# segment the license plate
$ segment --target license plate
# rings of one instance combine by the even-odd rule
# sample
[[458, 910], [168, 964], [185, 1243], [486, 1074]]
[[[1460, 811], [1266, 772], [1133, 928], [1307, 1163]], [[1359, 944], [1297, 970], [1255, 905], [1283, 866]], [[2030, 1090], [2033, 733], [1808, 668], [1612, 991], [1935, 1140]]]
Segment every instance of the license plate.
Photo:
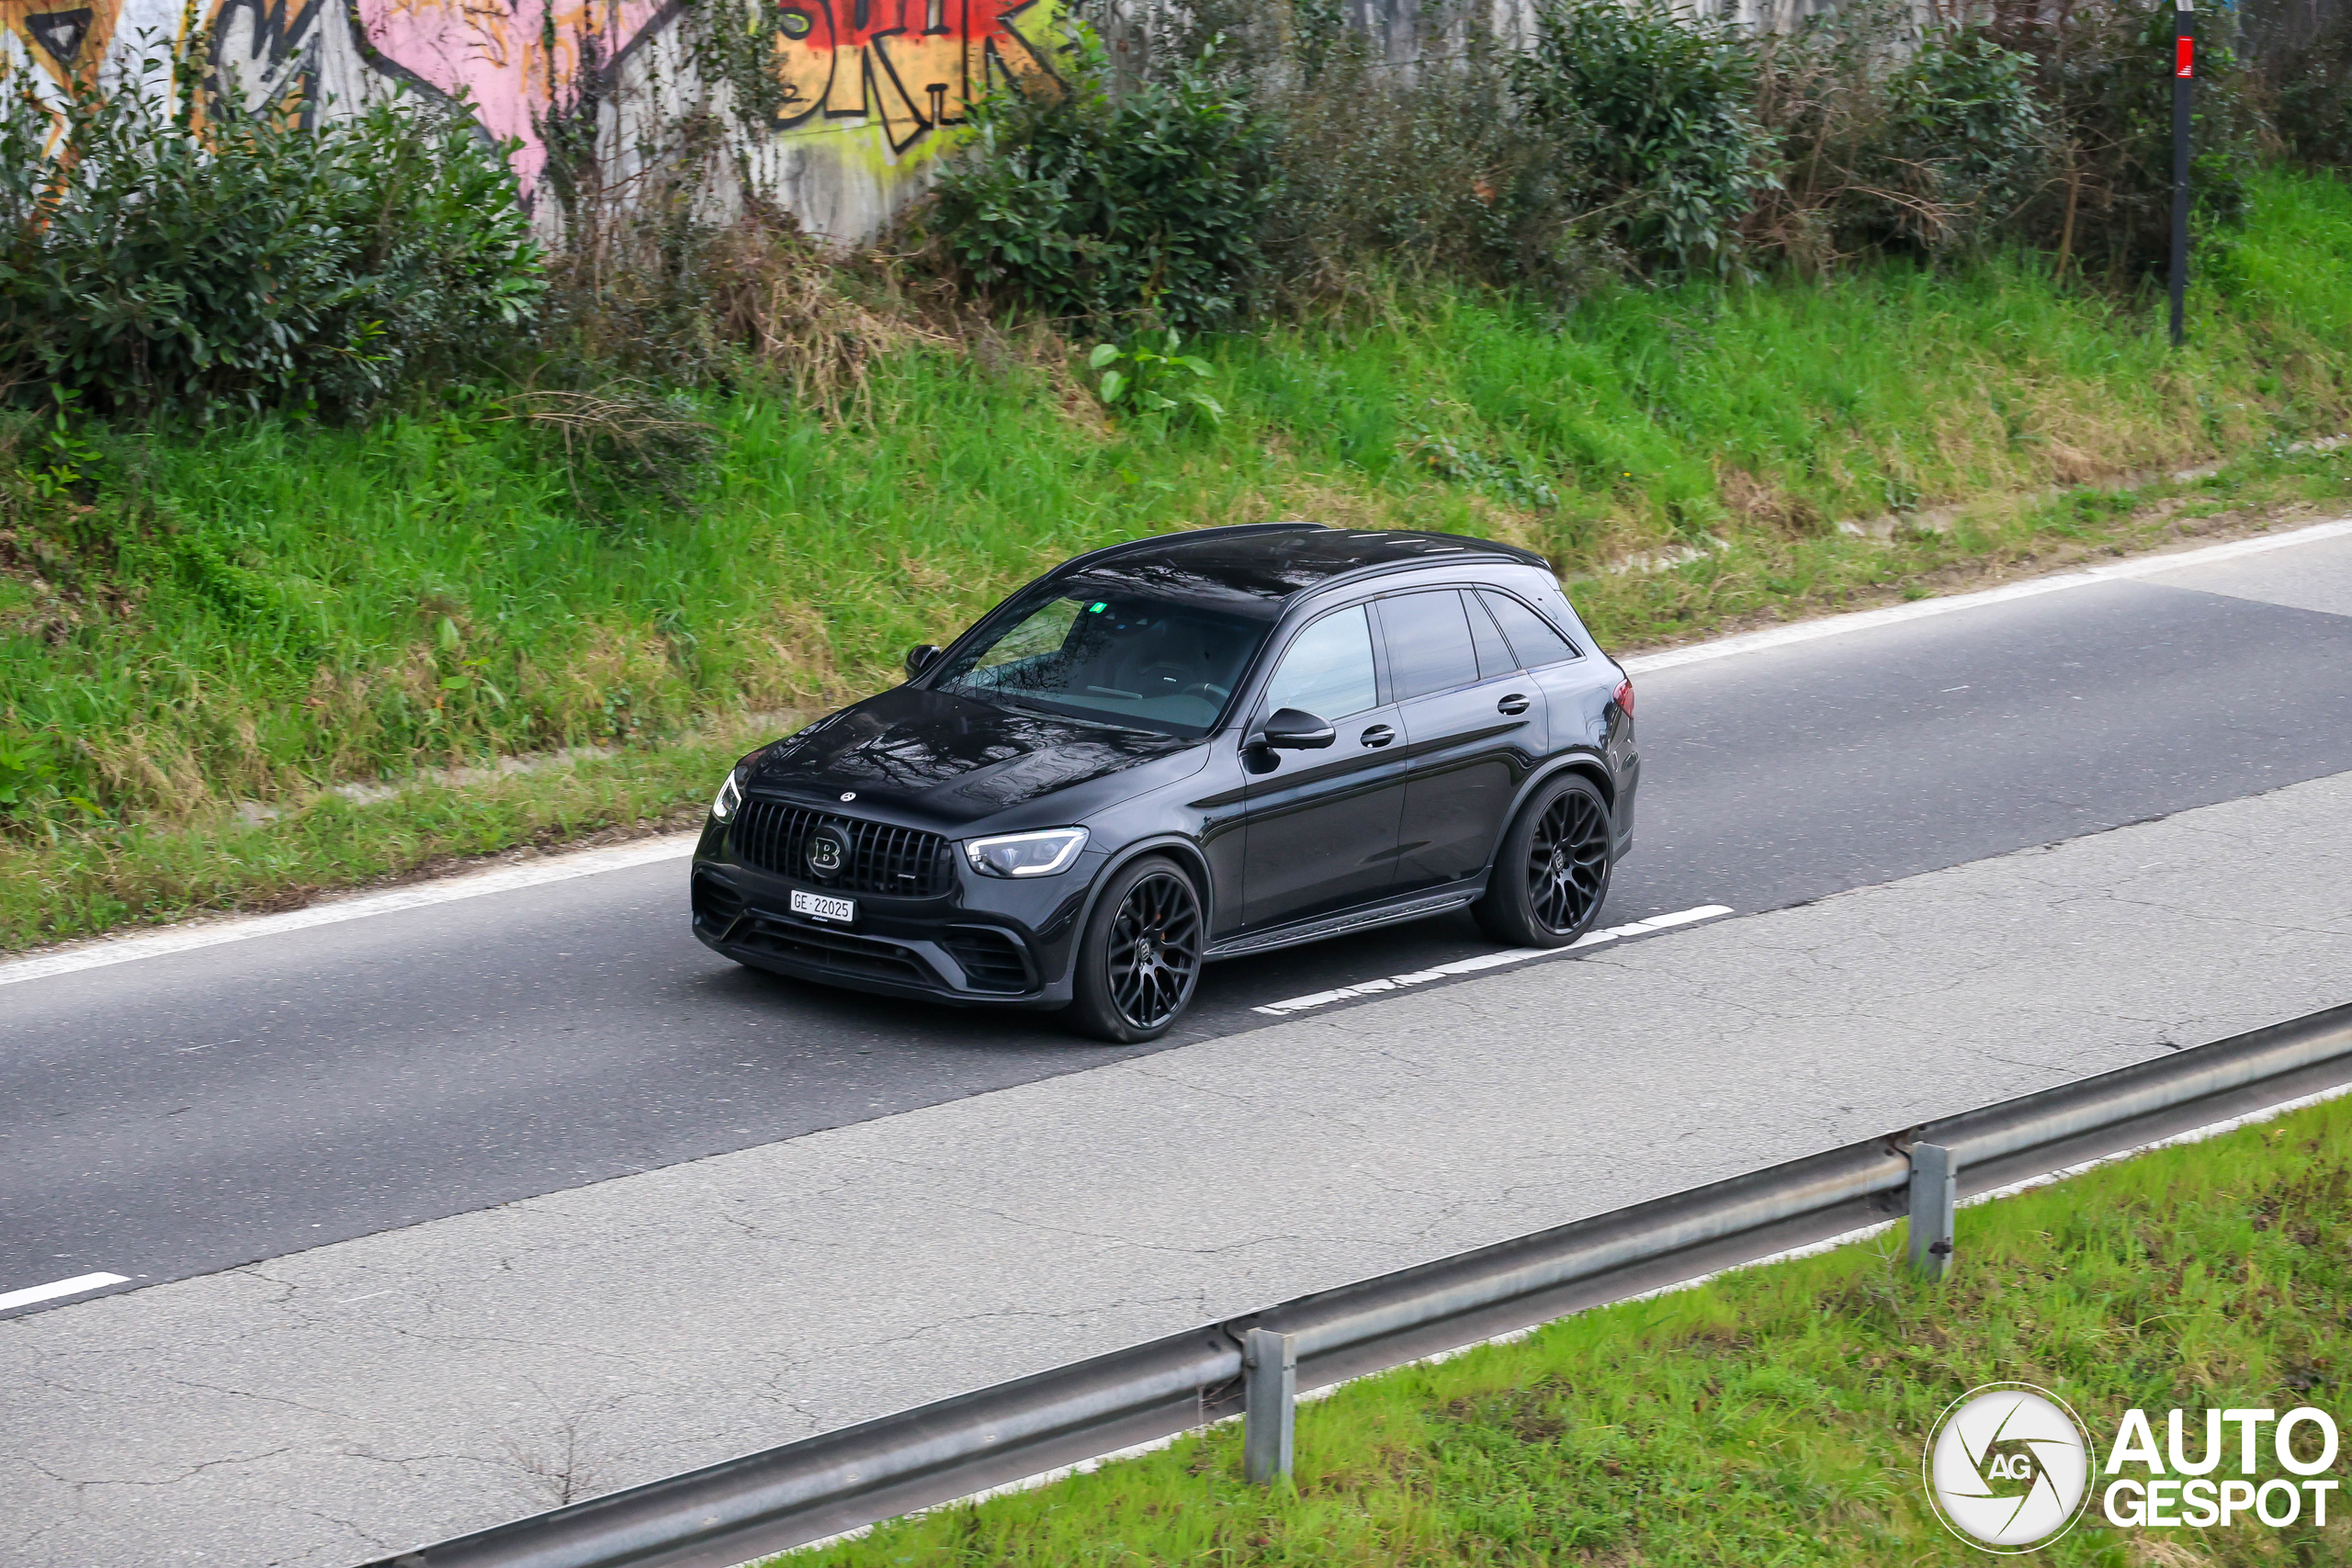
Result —
[[843, 922], [854, 921], [856, 908], [854, 900], [795, 890], [790, 894], [790, 907], [793, 913], [811, 916], [820, 919]]

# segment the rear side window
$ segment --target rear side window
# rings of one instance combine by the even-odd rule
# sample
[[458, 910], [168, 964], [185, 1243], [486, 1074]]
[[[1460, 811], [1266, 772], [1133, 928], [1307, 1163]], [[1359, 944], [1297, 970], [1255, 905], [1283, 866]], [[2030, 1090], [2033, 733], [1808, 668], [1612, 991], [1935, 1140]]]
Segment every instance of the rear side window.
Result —
[[1475, 682], [1479, 677], [1479, 663], [1459, 592], [1444, 590], [1408, 594], [1381, 601], [1380, 614], [1386, 644], [1394, 700], [1400, 701]]
[[1330, 614], [1308, 626], [1290, 644], [1268, 686], [1263, 707], [1268, 715], [1285, 707], [1300, 709], [1327, 720], [1338, 720], [1378, 705], [1370, 631], [1365, 606], [1359, 604]]
[[1503, 593], [1481, 590], [1478, 595], [1494, 615], [1523, 668], [1535, 669], [1579, 656], [1577, 651], [1551, 625], [1521, 602]]

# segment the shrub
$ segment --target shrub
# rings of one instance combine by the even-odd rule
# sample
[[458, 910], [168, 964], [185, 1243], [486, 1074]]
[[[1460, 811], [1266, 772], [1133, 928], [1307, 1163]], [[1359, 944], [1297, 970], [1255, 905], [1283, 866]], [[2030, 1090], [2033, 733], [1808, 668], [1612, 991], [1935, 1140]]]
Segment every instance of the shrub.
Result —
[[1215, 374], [1207, 360], [1180, 353], [1182, 335], [1171, 328], [1163, 335], [1152, 333], [1125, 347], [1112, 343], [1099, 344], [1089, 355], [1089, 367], [1099, 376], [1095, 391], [1107, 412], [1134, 421], [1160, 418], [1170, 424], [1198, 423], [1213, 427], [1222, 423], [1223, 408], [1204, 386]]
[[1931, 29], [1886, 84], [1886, 134], [1874, 151], [1886, 185], [1917, 197], [1913, 202], [1892, 204], [1883, 221], [1894, 234], [1930, 250], [1984, 238], [2031, 197], [2052, 151], [2050, 129], [2032, 88], [2033, 61], [2002, 46], [1980, 27], [1962, 26]]
[[1688, 271], [1726, 271], [1737, 265], [1740, 228], [1755, 193], [1770, 183], [1764, 140], [1754, 111], [1758, 56], [1753, 46], [1727, 23], [1679, 9], [1667, 0], [1537, 0], [1529, 48], [1513, 61], [1512, 84], [1520, 109], [1558, 143], [1601, 228], [1637, 261]]
[[2245, 26], [2275, 132], [2285, 155], [2311, 167], [2352, 168], [2352, 12], [2339, 4], [2324, 10], [2306, 0], [2259, 0], [2248, 6]]
[[[2172, 177], [2171, 76], [2162, 64], [2171, 59], [2176, 14], [2167, 0], [2117, 0], [2111, 5], [1998, 15], [1989, 29], [1996, 40], [2035, 60], [2034, 85], [2058, 142], [2053, 171], [2020, 216], [2019, 231], [2028, 242], [2127, 281], [2162, 273], [2168, 258]], [[2192, 176], [2196, 223], [2208, 230], [2236, 223], [2244, 215], [2259, 126], [2249, 95], [2246, 73], [2225, 41], [2212, 37], [2209, 21], [2198, 50]]]
[[2032, 62], [1969, 26], [1917, 29], [1905, 12], [1867, 4], [1812, 19], [1793, 33], [1767, 39], [1759, 43], [1758, 114], [1779, 154], [1780, 183], [1764, 193], [1749, 226], [1752, 242], [1812, 268], [1860, 249], [1892, 249], [1933, 254], [1987, 240], [2034, 190], [2052, 141], [2031, 85]]
[[0, 85], [0, 380], [21, 392], [46, 382], [74, 391], [91, 413], [209, 412], [219, 403], [357, 413], [400, 385], [447, 369], [479, 350], [485, 334], [525, 323], [545, 285], [508, 169], [463, 119], [405, 100], [311, 127], [199, 111], [195, 95], [178, 98], [153, 82], [195, 80], [186, 55], [69, 95], [60, 122], [17, 81]]
[[1259, 232], [1274, 191], [1269, 130], [1238, 85], [1216, 80], [1211, 63], [1188, 62], [1167, 82], [1148, 82], [1114, 101], [1104, 88], [1101, 51], [1090, 46], [1066, 90], [1050, 94], [1011, 90], [975, 107], [975, 137], [941, 174], [927, 223], [953, 269], [984, 296], [1053, 318], [1160, 324], [1193, 331], [1230, 323], [1240, 315], [1262, 264]]
[[1282, 179], [1266, 224], [1266, 251], [1275, 283], [1290, 300], [1303, 305], [1365, 294], [1382, 274], [1446, 275], [1555, 295], [1582, 291], [1601, 267], [1579, 226], [1581, 183], [1559, 141], [1515, 109], [1509, 62], [1484, 32], [1475, 32], [1460, 59], [1408, 74], [1389, 69], [1350, 38], [1319, 47], [1318, 58], [1294, 70], [1270, 72], [1259, 94], [1277, 133], [1273, 153]]

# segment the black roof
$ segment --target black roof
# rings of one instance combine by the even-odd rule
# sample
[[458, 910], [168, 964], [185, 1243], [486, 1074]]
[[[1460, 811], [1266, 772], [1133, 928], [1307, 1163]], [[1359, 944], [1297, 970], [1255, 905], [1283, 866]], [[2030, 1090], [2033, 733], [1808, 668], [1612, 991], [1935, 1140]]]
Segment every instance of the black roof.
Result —
[[1075, 558], [1051, 575], [1173, 596], [1222, 601], [1228, 607], [1272, 615], [1291, 597], [1344, 577], [1455, 560], [1485, 560], [1549, 568], [1544, 557], [1520, 547], [1465, 536], [1426, 532], [1344, 530], [1303, 522], [1222, 527], [1161, 536], [1112, 547]]

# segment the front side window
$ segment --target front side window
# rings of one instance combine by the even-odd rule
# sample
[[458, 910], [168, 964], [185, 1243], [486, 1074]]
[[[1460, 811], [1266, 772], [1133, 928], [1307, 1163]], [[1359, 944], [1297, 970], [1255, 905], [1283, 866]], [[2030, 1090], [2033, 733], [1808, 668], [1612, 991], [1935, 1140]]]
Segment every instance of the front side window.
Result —
[[1191, 738], [1207, 733], [1228, 701], [1235, 682], [1267, 635], [1267, 623], [1178, 602], [1119, 594], [1095, 595], [1071, 588], [1044, 595], [978, 648], [961, 651], [934, 681], [933, 689], [986, 700], [1001, 700]]
[[1376, 706], [1378, 701], [1369, 624], [1364, 605], [1355, 605], [1329, 615], [1308, 626], [1290, 644], [1268, 686], [1263, 709], [1269, 715], [1286, 707], [1298, 709], [1332, 722]]

